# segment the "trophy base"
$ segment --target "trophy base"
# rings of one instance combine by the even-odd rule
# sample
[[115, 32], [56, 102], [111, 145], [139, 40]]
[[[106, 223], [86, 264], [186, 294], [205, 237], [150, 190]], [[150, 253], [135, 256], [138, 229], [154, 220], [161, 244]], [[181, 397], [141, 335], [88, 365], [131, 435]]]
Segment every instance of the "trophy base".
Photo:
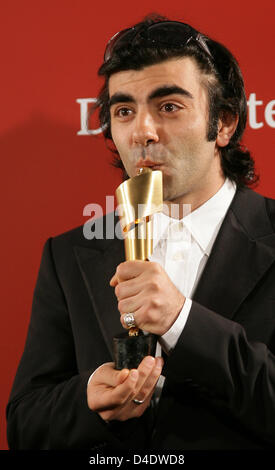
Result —
[[115, 369], [120, 370], [125, 368], [130, 369], [137, 368], [140, 363], [145, 356], [155, 356], [155, 354], [157, 339], [156, 335], [150, 334], [145, 335], [143, 332], [139, 331], [139, 334], [136, 336], [129, 336], [128, 332], [123, 333], [118, 335], [113, 338], [114, 355], [115, 365]]

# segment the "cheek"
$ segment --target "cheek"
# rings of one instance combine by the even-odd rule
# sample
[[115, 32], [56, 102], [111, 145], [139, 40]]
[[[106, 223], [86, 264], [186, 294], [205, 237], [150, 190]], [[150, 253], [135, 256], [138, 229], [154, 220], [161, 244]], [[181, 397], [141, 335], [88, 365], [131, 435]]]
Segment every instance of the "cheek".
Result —
[[125, 151], [130, 146], [131, 128], [129, 125], [122, 124], [118, 122], [114, 121], [113, 123], [111, 120], [111, 133], [113, 141], [114, 142], [116, 146], [118, 151]]
[[117, 126], [112, 123], [112, 119], [111, 122], [110, 127], [110, 131], [112, 138], [112, 139], [117, 149], [119, 150], [120, 146], [120, 140], [119, 135], [120, 135], [118, 131]]
[[195, 119], [191, 119], [189, 120], [184, 124], [187, 124], [183, 127], [183, 131], [185, 135], [185, 136], [189, 136], [193, 141], [205, 141], [206, 139], [207, 132], [206, 125], [206, 121], [200, 116]]
[[115, 127], [117, 126], [113, 126], [113, 128], [111, 128], [112, 132], [111, 133], [113, 142], [117, 150], [124, 165], [125, 166], [124, 160], [127, 155], [127, 150], [128, 148], [127, 143], [127, 139], [123, 133], [119, 132], [119, 130]]
[[133, 160], [133, 156], [131, 155], [129, 147], [127, 143], [127, 139], [125, 135], [124, 134], [120, 132], [120, 133], [113, 132], [112, 134], [112, 138], [117, 151], [118, 151], [120, 158], [127, 173], [130, 177], [135, 175], [135, 169]]
[[199, 150], [202, 144], [201, 136], [194, 132], [189, 129], [188, 132], [182, 132], [178, 134], [174, 134], [171, 138], [170, 143], [170, 147], [172, 155], [178, 159], [181, 159], [182, 157], [198, 153]]
[[190, 114], [186, 115], [183, 119], [176, 123], [171, 122], [171, 125], [169, 125], [169, 128], [166, 128], [166, 134], [170, 136], [171, 143], [173, 140], [179, 142], [184, 143], [188, 142], [193, 144], [199, 142], [206, 141], [207, 132], [206, 125], [206, 121], [200, 116]]

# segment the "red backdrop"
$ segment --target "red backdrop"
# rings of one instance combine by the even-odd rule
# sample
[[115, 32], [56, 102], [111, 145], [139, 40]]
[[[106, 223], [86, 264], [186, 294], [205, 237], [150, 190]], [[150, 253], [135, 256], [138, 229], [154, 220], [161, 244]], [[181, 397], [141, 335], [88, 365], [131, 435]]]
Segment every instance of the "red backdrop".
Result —
[[124, 28], [139, 20], [149, 12], [156, 11], [173, 19], [185, 21], [227, 45], [237, 57], [244, 74], [250, 114], [244, 142], [252, 150], [261, 179], [257, 191], [275, 198], [274, 176], [275, 97], [274, 80], [274, 24], [275, 0], [262, 0], [259, 5], [249, 1], [232, 0], [225, 5], [218, 0], [193, 2], [180, 0], [151, 0], [149, 8], [147, 1], [141, 0], [135, 4], [125, 0], [105, 3], [88, 0], [69, 1], [59, 0], [45, 2], [34, 0], [13, 0], [1, 6], [1, 112], [1, 200], [2, 204], [1, 249], [1, 384], [0, 390], [1, 434], [0, 449], [7, 449], [6, 434], [5, 408], [12, 383], [24, 345], [30, 313], [33, 290], [40, 261], [42, 247], [46, 239], [83, 223], [83, 207], [89, 203], [105, 204], [105, 195], [112, 195], [120, 180], [120, 173], [110, 166], [111, 156], [101, 136], [77, 135], [80, 128], [80, 105], [76, 99], [95, 97], [101, 85], [96, 72], [101, 63], [105, 42], [118, 30]]

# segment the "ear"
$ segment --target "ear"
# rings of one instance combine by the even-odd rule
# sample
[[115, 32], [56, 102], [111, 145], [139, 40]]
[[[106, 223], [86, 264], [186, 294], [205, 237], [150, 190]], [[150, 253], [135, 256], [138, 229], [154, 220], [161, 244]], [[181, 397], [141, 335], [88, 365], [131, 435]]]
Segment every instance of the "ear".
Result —
[[218, 132], [216, 142], [218, 146], [219, 147], [223, 147], [227, 146], [237, 127], [239, 119], [238, 115], [233, 115], [230, 113], [224, 113], [221, 117], [218, 122]]

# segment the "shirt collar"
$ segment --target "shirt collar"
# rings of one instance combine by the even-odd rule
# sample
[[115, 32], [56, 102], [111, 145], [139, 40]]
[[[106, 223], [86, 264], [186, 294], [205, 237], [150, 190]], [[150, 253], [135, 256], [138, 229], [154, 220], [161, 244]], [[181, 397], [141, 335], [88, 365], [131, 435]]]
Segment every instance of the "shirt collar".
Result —
[[222, 187], [207, 201], [195, 210], [187, 215], [179, 221], [171, 218], [162, 213], [155, 214], [154, 218], [154, 249], [161, 238], [167, 238], [162, 235], [166, 232], [169, 225], [182, 223], [188, 229], [195, 240], [200, 246], [204, 253], [209, 256], [214, 242], [223, 220], [235, 194], [236, 190], [236, 185], [228, 179], [226, 179]]

